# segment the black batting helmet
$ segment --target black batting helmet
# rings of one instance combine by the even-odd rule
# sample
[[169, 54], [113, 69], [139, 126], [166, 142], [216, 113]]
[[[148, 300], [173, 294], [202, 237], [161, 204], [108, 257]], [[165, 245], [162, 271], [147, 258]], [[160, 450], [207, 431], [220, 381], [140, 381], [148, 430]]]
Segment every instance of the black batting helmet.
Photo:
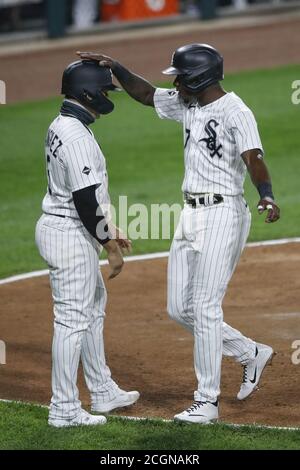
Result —
[[217, 50], [211, 46], [206, 44], [198, 44], [197, 43], [180, 47], [173, 53], [171, 66], [162, 72], [167, 75], [177, 75], [178, 79], [189, 92], [196, 93], [219, 81], [224, 79], [223, 70], [223, 58]]
[[71, 63], [65, 70], [62, 79], [62, 86], [61, 93], [77, 100], [82, 104], [87, 106], [99, 114], [107, 114], [113, 111], [115, 105], [101, 92], [103, 91], [116, 90], [117, 88], [112, 81], [112, 74], [110, 68], [99, 66], [98, 61], [91, 61], [82, 60]]

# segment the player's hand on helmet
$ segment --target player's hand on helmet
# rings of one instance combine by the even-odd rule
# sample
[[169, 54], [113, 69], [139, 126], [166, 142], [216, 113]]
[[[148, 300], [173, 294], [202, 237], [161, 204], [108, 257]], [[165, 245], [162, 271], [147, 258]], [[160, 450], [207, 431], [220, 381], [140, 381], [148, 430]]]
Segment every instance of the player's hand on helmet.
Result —
[[85, 52], [77, 51], [77, 55], [79, 55], [81, 59], [92, 60], [98, 61], [99, 65], [113, 69], [115, 62], [113, 59], [103, 54], [99, 53], [89, 52]]
[[112, 279], [116, 277], [122, 270], [124, 263], [123, 257], [122, 253], [118, 244], [115, 239], [114, 241], [113, 239], [103, 245], [107, 253], [107, 257], [111, 272], [108, 279]]
[[266, 199], [261, 199], [258, 203], [257, 207], [259, 214], [261, 214], [265, 211], [267, 210], [268, 211], [267, 216], [265, 220], [266, 223], [270, 223], [275, 222], [280, 218], [280, 208], [276, 205], [274, 201]]

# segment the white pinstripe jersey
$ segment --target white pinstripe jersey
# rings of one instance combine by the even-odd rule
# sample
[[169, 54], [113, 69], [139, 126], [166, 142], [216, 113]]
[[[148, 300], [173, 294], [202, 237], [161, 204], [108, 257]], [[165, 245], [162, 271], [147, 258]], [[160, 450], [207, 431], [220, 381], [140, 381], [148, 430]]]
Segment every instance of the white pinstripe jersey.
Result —
[[58, 214], [74, 218], [79, 218], [73, 201], [72, 192], [95, 184], [99, 186], [96, 192], [97, 202], [103, 205], [110, 204], [110, 200], [108, 192], [108, 182], [105, 158], [91, 130], [89, 129], [76, 118], [59, 115], [51, 124], [48, 130], [45, 145], [45, 153], [47, 166], [48, 186], [48, 191], [43, 200], [42, 207], [44, 213]]
[[252, 112], [238, 96], [232, 92], [207, 105], [201, 107], [197, 104], [186, 105], [181, 98], [177, 91], [159, 88], [155, 90], [154, 99], [155, 108], [160, 118], [174, 120], [183, 123], [184, 139], [184, 151], [185, 173], [182, 188], [183, 192], [196, 193], [213, 193], [232, 196], [243, 194], [243, 187], [246, 171], [246, 166], [240, 155], [247, 150], [259, 148], [263, 155], [263, 150], [255, 118]]

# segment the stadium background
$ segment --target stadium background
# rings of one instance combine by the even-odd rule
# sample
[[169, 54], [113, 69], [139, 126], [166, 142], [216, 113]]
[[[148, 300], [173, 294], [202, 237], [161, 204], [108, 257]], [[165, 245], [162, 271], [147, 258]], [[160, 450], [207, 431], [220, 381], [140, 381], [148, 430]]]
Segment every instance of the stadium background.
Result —
[[[52, 8], [65, 2], [20, 2], [0, 1], [0, 78], [6, 85], [6, 104], [0, 107], [1, 136], [0, 149], [1, 173], [0, 252], [1, 299], [0, 338], [7, 345], [6, 364], [0, 364], [0, 398], [47, 404], [49, 399], [50, 383], [52, 318], [49, 286], [47, 275], [8, 283], [7, 276], [45, 268], [34, 247], [33, 232], [45, 186], [43, 152], [44, 135], [59, 106], [59, 83], [64, 66], [73, 60], [77, 49], [100, 50], [115, 57], [156, 83], [167, 87], [160, 72], [169, 62], [171, 53], [179, 45], [190, 42], [208, 42], [219, 48], [225, 57], [226, 76], [225, 89], [237, 91], [254, 110], [258, 120], [274, 182], [275, 192], [282, 208], [282, 220], [272, 227], [266, 226], [255, 212], [256, 193], [247, 180], [246, 196], [254, 213], [250, 241], [299, 237], [299, 106], [291, 104], [292, 83], [299, 78], [300, 7], [297, 1], [253, 2], [224, 2], [215, 10], [211, 8], [212, 2], [178, 2], [178, 13], [156, 17], [107, 21], [101, 21], [101, 5], [96, 5], [91, 23], [79, 24], [75, 17], [75, 2], [66, 2], [64, 21], [51, 23]], [[225, 299], [225, 317], [252, 337], [273, 344], [278, 353], [273, 367], [266, 371], [261, 391], [244, 404], [235, 403], [234, 397], [241, 378], [241, 371], [231, 361], [224, 361], [222, 389], [222, 421], [238, 423], [300, 426], [300, 409], [298, 401], [299, 365], [292, 363], [293, 343], [300, 339], [299, 320], [299, 244], [293, 243], [247, 248]], [[106, 330], [106, 346], [109, 364], [124, 388], [133, 387], [143, 392], [140, 404], [125, 413], [141, 417], [168, 418], [190, 402], [194, 382], [191, 338], [168, 320], [165, 310], [166, 258], [128, 262], [121, 278], [109, 286], [109, 300]], [[14, 403], [0, 403], [0, 448], [156, 448], [167, 449], [196, 448], [299, 448], [299, 433], [240, 427], [238, 432], [220, 424], [214, 431], [198, 429], [192, 433], [185, 427], [179, 431], [178, 426], [153, 420], [145, 424], [124, 422], [112, 417], [99, 442], [95, 432], [72, 430], [67, 436], [50, 431], [46, 425], [46, 410]], [[183, 167], [181, 153], [181, 129], [174, 123], [158, 121], [152, 110], [144, 109], [121, 94], [115, 98], [117, 111], [93, 127], [107, 157], [112, 198], [116, 203], [119, 194], [128, 194], [129, 202], [156, 203], [181, 201], [180, 186]], [[136, 240], [133, 254], [153, 253], [168, 250], [169, 240]], [[88, 397], [81, 378], [84, 405], [88, 405]], [[126, 439], [120, 438], [126, 426]]]

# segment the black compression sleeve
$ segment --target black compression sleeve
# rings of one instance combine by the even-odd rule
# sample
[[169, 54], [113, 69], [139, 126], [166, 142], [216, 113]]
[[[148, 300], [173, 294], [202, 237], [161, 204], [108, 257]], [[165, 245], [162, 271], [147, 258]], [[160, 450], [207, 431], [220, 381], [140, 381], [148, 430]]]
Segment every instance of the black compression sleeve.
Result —
[[274, 200], [274, 196], [272, 190], [272, 186], [270, 182], [262, 182], [257, 185], [257, 188], [260, 195], [261, 199], [263, 199], [266, 197], [268, 197]]
[[72, 193], [75, 207], [82, 222], [85, 227], [93, 237], [97, 240], [103, 245], [111, 239], [111, 235], [108, 228], [105, 218], [97, 201], [95, 192], [96, 190], [96, 185], [92, 185]]

